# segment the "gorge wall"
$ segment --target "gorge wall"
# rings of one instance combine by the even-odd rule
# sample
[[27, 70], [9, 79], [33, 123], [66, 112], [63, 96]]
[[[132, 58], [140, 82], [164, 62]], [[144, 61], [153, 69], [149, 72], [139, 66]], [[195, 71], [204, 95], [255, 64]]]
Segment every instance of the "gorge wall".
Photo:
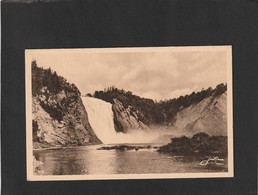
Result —
[[51, 147], [74, 146], [91, 144], [102, 143], [95, 134], [88, 120], [88, 116], [81, 99], [79, 91], [76, 86], [67, 82], [64, 78], [59, 76], [48, 68], [47, 70], [37, 67], [36, 62], [32, 62], [32, 104], [33, 146], [34, 148]]
[[114, 115], [114, 122], [115, 128], [117, 132], [122, 132], [126, 133], [128, 130], [133, 129], [133, 130], [140, 129], [148, 129], [148, 126], [141, 121], [139, 119], [136, 112], [132, 111], [132, 107], [130, 106], [129, 105], [126, 109], [123, 105], [119, 100], [115, 99], [114, 100], [114, 105], [113, 103], [112, 108]]
[[186, 135], [192, 135], [200, 132], [204, 132], [212, 136], [222, 135], [227, 137], [227, 91], [219, 95], [214, 94], [198, 103], [190, 106], [184, 109], [179, 110], [177, 113], [173, 124], [171, 124], [174, 128], [179, 130]]
[[211, 135], [226, 135], [227, 131], [227, 86], [223, 84], [218, 84], [215, 89], [209, 88], [205, 90], [195, 93], [164, 101], [157, 102], [150, 99], [144, 98], [134, 95], [130, 92], [111, 87], [102, 91], [96, 91], [93, 95], [93, 97], [101, 99], [112, 104], [112, 107], [114, 115], [114, 121], [116, 132], [125, 132], [129, 129], [146, 129], [159, 126], [165, 128], [179, 131], [183, 134], [192, 135], [199, 132], [205, 132]]

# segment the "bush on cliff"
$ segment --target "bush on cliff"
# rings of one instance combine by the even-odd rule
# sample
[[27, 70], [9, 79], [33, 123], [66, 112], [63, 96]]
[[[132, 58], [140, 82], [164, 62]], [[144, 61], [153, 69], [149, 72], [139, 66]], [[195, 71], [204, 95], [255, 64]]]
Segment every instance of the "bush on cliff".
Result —
[[[80, 96], [80, 92], [76, 86], [67, 82], [66, 79], [60, 76], [54, 71], [51, 70], [51, 68], [45, 69], [38, 67], [36, 61], [32, 61], [32, 95], [36, 97], [37, 96], [41, 106], [52, 118], [57, 120], [60, 122], [63, 118], [64, 112], [67, 112], [67, 108], [75, 102], [77, 102]], [[59, 102], [58, 99], [57, 94], [63, 91], [65, 95]]]
[[45, 86], [50, 94], [55, 94], [63, 90], [70, 92], [81, 95], [80, 94], [80, 92], [76, 86], [67, 82], [66, 79], [61, 76], [57, 75], [57, 73], [56, 72], [51, 70], [51, 68], [47, 69], [43, 69], [43, 68], [37, 66], [37, 62], [36, 61], [32, 61], [32, 92], [33, 96], [39, 95], [45, 92], [46, 91], [42, 91], [42, 88]]

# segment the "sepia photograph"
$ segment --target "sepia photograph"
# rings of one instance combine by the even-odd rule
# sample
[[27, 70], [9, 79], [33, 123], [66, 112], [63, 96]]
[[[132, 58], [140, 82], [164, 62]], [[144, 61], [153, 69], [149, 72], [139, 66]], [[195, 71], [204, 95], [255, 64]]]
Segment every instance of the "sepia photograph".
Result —
[[97, 180], [120, 179], [153, 179], [176, 178], [200, 178], [233, 177], [233, 125], [232, 118], [232, 46], [186, 46], [180, 47], [97, 48], [89, 49], [25, 49], [26, 91], [26, 135], [27, 157], [27, 180], [32, 181], [63, 180]]
[[178, 0], [153, 1], [145, 0], [76, 0], [2, 0], [1, 5], [1, 49], [1, 93], [1, 195], [31, 195], [40, 194], [57, 195], [61, 194], [92, 195], [153, 195], [182, 195], [186, 194], [199, 195], [219, 194], [223, 195], [250, 194], [257, 194], [257, 90], [258, 12], [258, 1], [226, 1], [202, 0], [198, 1]]

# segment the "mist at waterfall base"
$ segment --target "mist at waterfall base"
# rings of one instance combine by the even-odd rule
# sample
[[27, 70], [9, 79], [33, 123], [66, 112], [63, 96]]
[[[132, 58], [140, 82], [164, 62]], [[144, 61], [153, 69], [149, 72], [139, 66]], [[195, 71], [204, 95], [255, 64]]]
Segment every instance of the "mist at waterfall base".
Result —
[[111, 138], [109, 142], [102, 142], [105, 144], [123, 144], [121, 143], [128, 144], [166, 144], [170, 142], [171, 137], [174, 137], [175, 135], [167, 130], [163, 129], [150, 129], [146, 130], [140, 129], [128, 129], [126, 133], [118, 132]]
[[161, 144], [168, 143], [171, 137], [174, 137], [176, 132], [169, 130], [164, 127], [153, 127], [150, 129], [130, 129], [125, 133], [120, 132], [116, 132], [114, 125], [114, 121], [112, 108], [112, 104], [96, 98], [88, 97], [82, 97], [83, 103], [88, 114], [89, 121], [97, 137], [101, 140], [103, 144], [110, 144], [133, 143], [152, 143]]

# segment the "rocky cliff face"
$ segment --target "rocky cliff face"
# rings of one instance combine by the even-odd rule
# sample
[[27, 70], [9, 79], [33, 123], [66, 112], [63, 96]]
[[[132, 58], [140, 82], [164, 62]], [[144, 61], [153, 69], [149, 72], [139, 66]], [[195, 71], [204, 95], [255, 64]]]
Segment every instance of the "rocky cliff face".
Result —
[[210, 135], [222, 135], [226, 136], [227, 134], [227, 91], [219, 95], [214, 94], [198, 103], [190, 106], [186, 108], [181, 108], [176, 115], [175, 122], [171, 125], [177, 129], [184, 132], [185, 134], [192, 135], [199, 132], [204, 132]]
[[123, 105], [119, 100], [115, 99], [114, 98], [114, 103], [112, 104], [112, 108], [114, 116], [114, 120], [115, 128], [117, 132], [127, 132], [127, 130], [132, 129], [148, 129], [148, 126], [144, 124], [144, 123], [140, 121], [136, 113], [137, 112], [132, 111], [131, 106], [128, 106], [126, 109]]
[[227, 118], [226, 109], [227, 97], [226, 93], [227, 89], [227, 85], [221, 83], [213, 89], [211, 87], [205, 90], [203, 89], [198, 92], [192, 92], [191, 94], [168, 100], [157, 102], [150, 99], [143, 98], [133, 94], [129, 91], [126, 91], [111, 87], [103, 91], [95, 91], [93, 96], [95, 97], [111, 103], [114, 116], [114, 120], [116, 131], [126, 132], [129, 129], [142, 129], [154, 126], [154, 127], [171, 128], [179, 130], [186, 134], [194, 134], [203, 131], [208, 133], [211, 135], [225, 135], [227, 130]]
[[[33, 93], [32, 101], [33, 133], [33, 148], [52, 147], [73, 146], [101, 143], [93, 131], [88, 121], [88, 116], [81, 99], [79, 90], [77, 89], [75, 85], [69, 83], [63, 78], [58, 76], [50, 71], [39, 68], [34, 65], [32, 71], [33, 79], [32, 77]], [[48, 82], [49, 79], [52, 82]]]

